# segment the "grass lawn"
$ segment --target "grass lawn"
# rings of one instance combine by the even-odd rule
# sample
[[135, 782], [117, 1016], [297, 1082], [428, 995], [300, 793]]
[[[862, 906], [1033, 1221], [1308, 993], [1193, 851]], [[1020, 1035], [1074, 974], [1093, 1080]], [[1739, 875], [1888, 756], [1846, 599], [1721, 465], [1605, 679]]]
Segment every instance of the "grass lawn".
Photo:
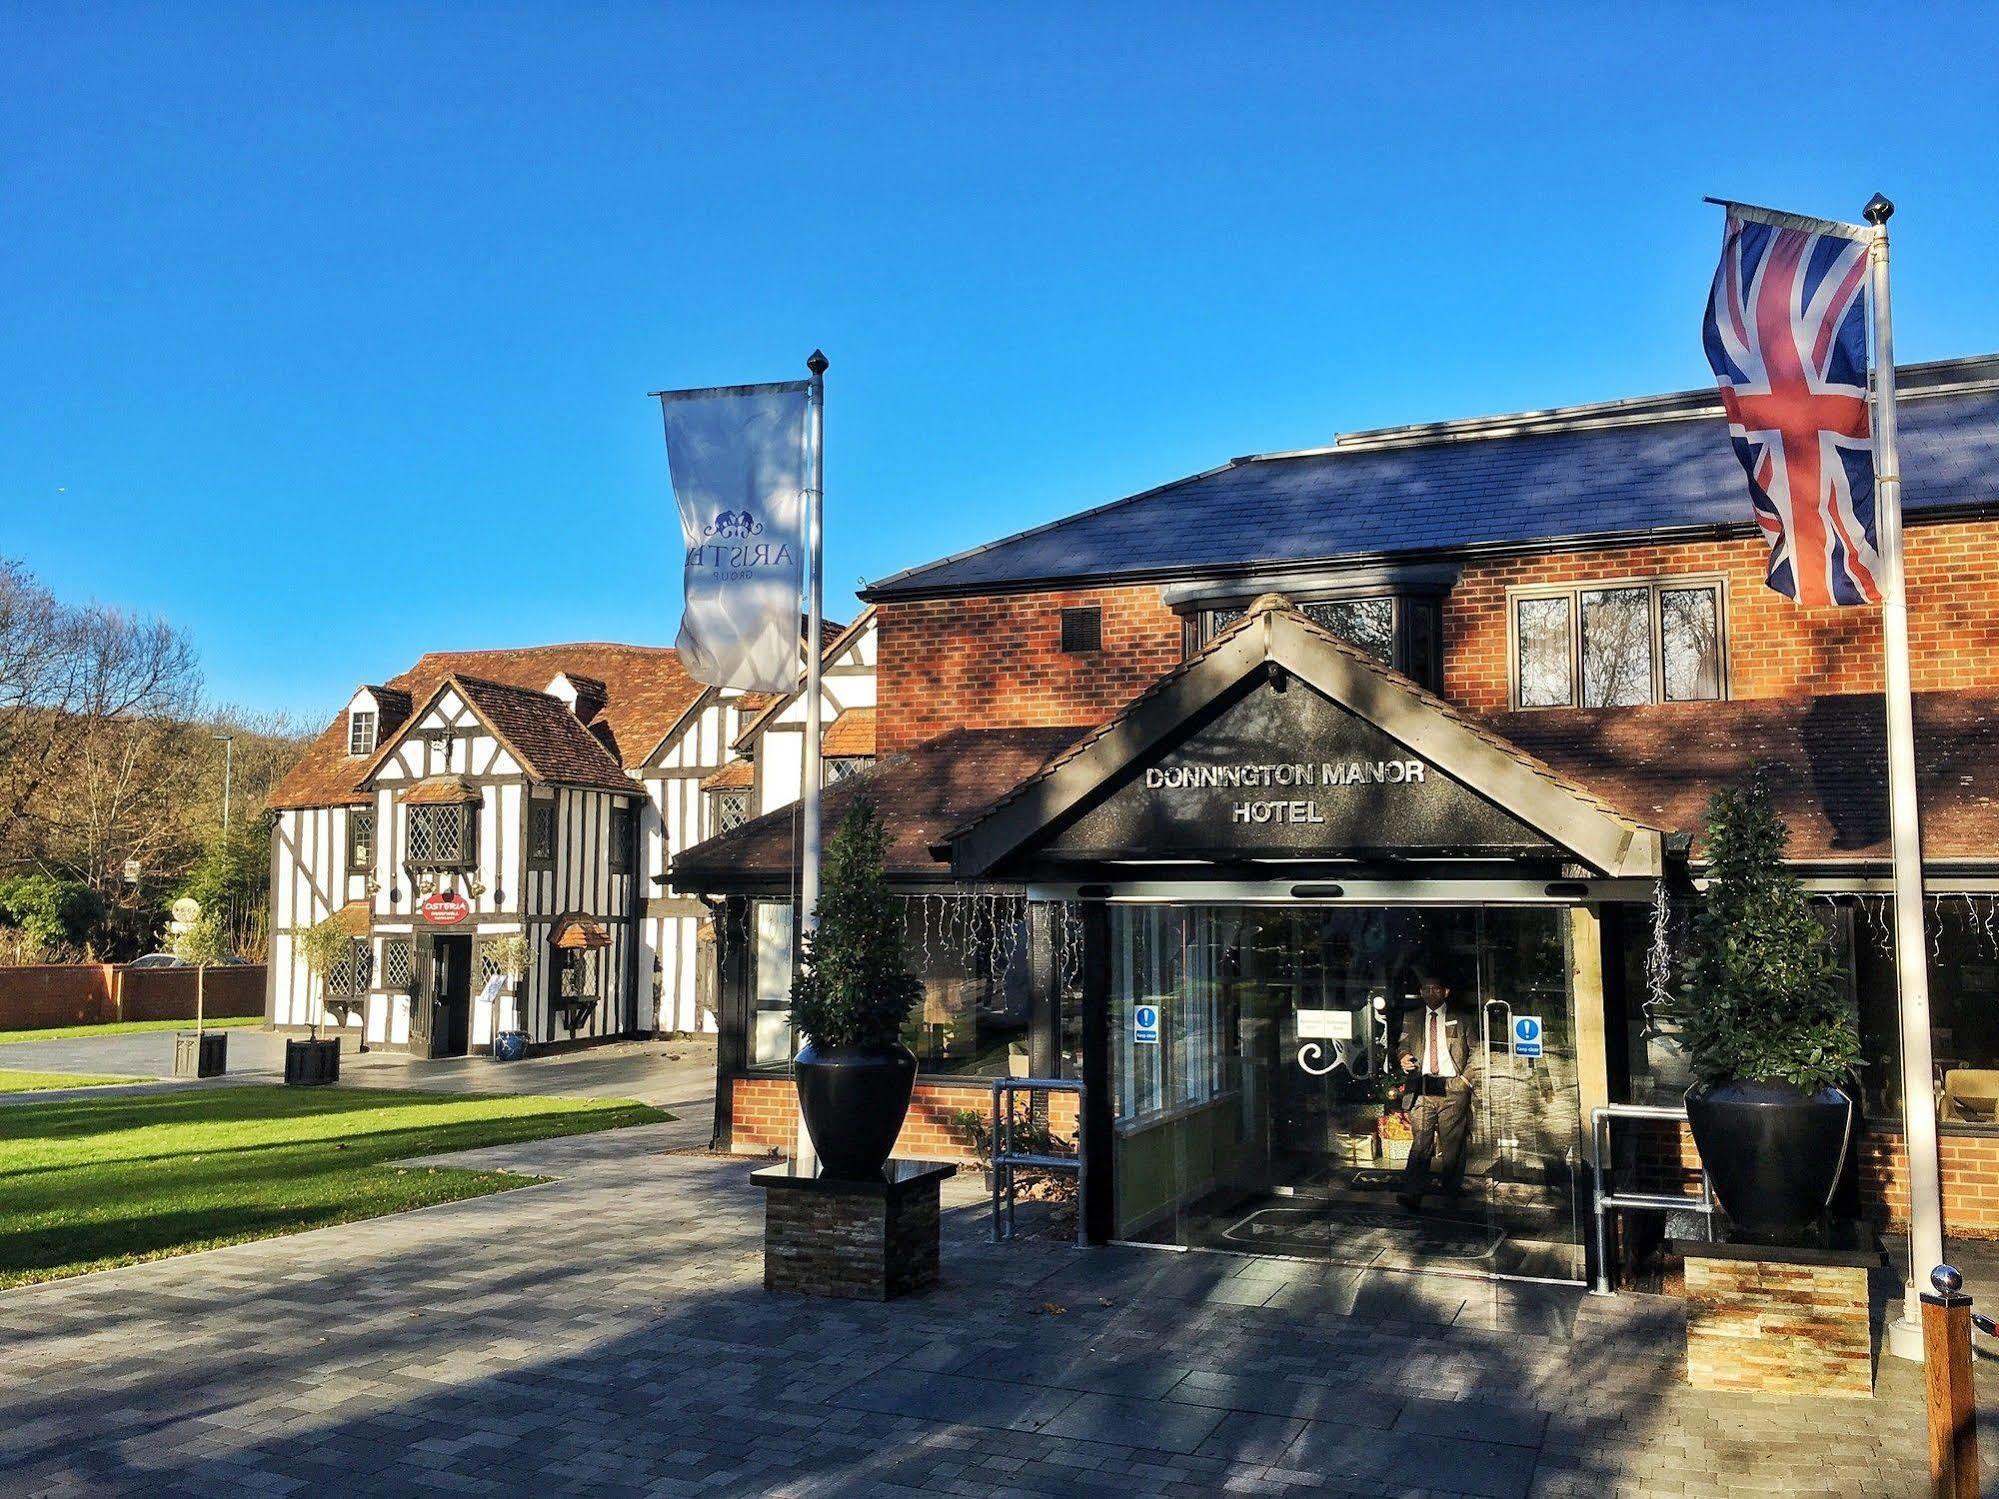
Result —
[[25, 1071], [0, 1068], [0, 1094], [90, 1087], [126, 1083], [136, 1083], [154, 1081], [147, 1078], [110, 1076], [98, 1074], [74, 1074]]
[[[193, 1019], [175, 1020], [111, 1023], [0, 1032], [0, 1045], [12, 1043], [168, 1031], [193, 1030]], [[203, 1030], [262, 1026], [262, 1017], [220, 1019], [204, 1019]]]
[[418, 1156], [666, 1120], [671, 1116], [643, 1104], [612, 1100], [424, 1094], [420, 1092], [244, 1086], [15, 1106], [0, 1112], [0, 1288], [477, 1196], [527, 1184], [536, 1179], [508, 1173], [394, 1166], [394, 1161]]

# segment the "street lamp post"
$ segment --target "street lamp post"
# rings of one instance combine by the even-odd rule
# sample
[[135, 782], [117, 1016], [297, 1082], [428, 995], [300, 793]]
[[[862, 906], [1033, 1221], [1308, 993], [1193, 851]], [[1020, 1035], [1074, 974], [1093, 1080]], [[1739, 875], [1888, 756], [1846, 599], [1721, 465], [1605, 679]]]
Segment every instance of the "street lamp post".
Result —
[[233, 732], [214, 732], [211, 737], [224, 743], [225, 747], [225, 766], [222, 819], [223, 829], [226, 835], [230, 827], [231, 817], [230, 803], [233, 774]]

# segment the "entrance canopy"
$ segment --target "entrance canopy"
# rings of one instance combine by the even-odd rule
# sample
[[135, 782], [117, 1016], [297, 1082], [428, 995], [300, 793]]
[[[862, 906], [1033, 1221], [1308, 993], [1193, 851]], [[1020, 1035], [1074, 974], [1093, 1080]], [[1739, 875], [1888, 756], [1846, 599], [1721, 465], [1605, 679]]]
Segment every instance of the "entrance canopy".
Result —
[[1242, 618], [1109, 722], [1063, 753], [949, 838], [952, 872], [959, 879], [1027, 877], [1102, 862], [1235, 864], [1422, 859], [1535, 860], [1581, 865], [1596, 876], [1652, 878], [1663, 871], [1664, 834], [1638, 822], [1309, 619], [1277, 595], [1265, 595]]

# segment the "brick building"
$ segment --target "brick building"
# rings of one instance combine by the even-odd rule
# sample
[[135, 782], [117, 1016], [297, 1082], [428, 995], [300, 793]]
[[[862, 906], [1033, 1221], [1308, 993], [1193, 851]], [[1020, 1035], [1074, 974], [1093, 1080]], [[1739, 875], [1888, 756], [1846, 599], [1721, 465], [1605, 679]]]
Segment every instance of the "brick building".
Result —
[[[880, 809], [925, 996], [908, 1034], [923, 1067], [904, 1152], [963, 1154], [957, 1110], [982, 1107], [992, 1075], [1079, 1076], [1090, 1090], [1077, 1127], [1092, 1156], [1091, 1230], [1108, 1237], [1573, 1279], [1583, 1274], [1593, 1104], [1676, 1100], [1689, 1076], [1646, 960], [1699, 896], [1702, 810], [1715, 788], [1769, 765], [1797, 866], [1841, 950], [1866, 1046], [1864, 1193], [1883, 1218], [1903, 1209], [1877, 613], [1797, 607], [1770, 591], [1717, 398], [1691, 393], [1351, 434], [1321, 449], [1251, 457], [885, 579], [866, 591], [878, 628], [877, 764], [827, 793], [828, 824], [861, 795]], [[1910, 366], [1900, 376], [1907, 549], [1948, 1228], [1999, 1235], [1999, 586], [1999, 357]], [[722, 1012], [721, 1129], [738, 1149], [790, 1142], [787, 912], [793, 845], [785, 819], [764, 817], [677, 857], [674, 889], [725, 901], [717, 954]], [[1423, 975], [1446, 983], [1475, 1084], [1466, 1198], [1410, 1220], [1392, 1199], [1400, 1144], [1381, 1112], [1400, 1026]]]

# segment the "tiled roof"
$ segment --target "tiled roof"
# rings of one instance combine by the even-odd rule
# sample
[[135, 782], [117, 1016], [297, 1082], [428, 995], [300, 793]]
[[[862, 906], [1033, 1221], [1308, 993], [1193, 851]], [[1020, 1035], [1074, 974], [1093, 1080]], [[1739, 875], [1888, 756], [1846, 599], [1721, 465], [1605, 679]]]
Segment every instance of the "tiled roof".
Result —
[[[1768, 699], [1616, 709], [1520, 711], [1491, 719], [1495, 730], [1647, 821], [1696, 836], [1696, 857], [1703, 810], [1715, 790], [1761, 764], [1781, 765], [1770, 786], [1791, 833], [1789, 857], [1800, 861], [1886, 860], [1889, 855], [1884, 706], [1879, 694], [1844, 694], [1805, 699]], [[1925, 860], [1999, 861], [1999, 692], [1938, 692], [1916, 694], [1919, 792]]]
[[829, 757], [847, 757], [870, 756], [876, 754], [876, 711], [873, 707], [847, 709], [823, 732], [822, 755]]
[[438, 775], [425, 778], [403, 794], [402, 801], [407, 806], [479, 804], [483, 799], [479, 789], [462, 775]]
[[[738, 703], [742, 713], [742, 724], [733, 743], [735, 748], [746, 749], [780, 712], [802, 695], [804, 684], [802, 678], [798, 686], [784, 693], [758, 694], [743, 694]], [[854, 640], [871, 626], [875, 611], [871, 605], [861, 612], [852, 623], [842, 627], [827, 626], [822, 633], [826, 643], [822, 664], [834, 661]]]
[[736, 760], [702, 780], [700, 788], [704, 791], [747, 789], [753, 785], [754, 765], [748, 760]]
[[[1888, 859], [1881, 698], [1867, 694], [1593, 710], [1545, 710], [1486, 719], [1487, 732], [1500, 736], [1631, 819], [1694, 836], [1696, 858], [1702, 813], [1713, 792], [1761, 764], [1780, 763], [1791, 768], [1772, 783], [1791, 832], [1790, 859], [1806, 862]], [[950, 866], [930, 851], [1067, 752], [1088, 730], [1036, 728], [956, 731], [883, 759], [872, 769], [827, 790], [824, 815], [829, 832], [857, 795], [874, 800], [888, 831], [886, 866], [894, 877], [942, 877]], [[1925, 859], [1999, 862], [1999, 692], [1921, 693], [1916, 698]], [[786, 875], [796, 855], [789, 807], [703, 843], [674, 860], [676, 888], [719, 888]]]
[[[429, 653], [378, 691], [401, 695], [402, 714], [391, 724], [388, 700], [383, 705], [382, 741], [407, 720], [413, 700], [427, 700], [449, 673], [458, 672], [539, 692], [561, 672], [581, 673], [605, 684], [606, 705], [591, 723], [622, 764], [633, 769], [704, 689], [686, 674], [672, 648], [596, 643], [581, 643], [512, 649]], [[357, 803], [365, 800], [357, 787], [370, 759], [347, 756], [347, 718], [343, 711], [312, 743], [269, 800], [274, 809]]]
[[539, 691], [455, 673], [446, 682], [459, 688], [537, 780], [635, 793], [638, 783], [626, 775], [605, 744], [559, 699]]
[[[854, 801], [864, 796], [875, 805], [885, 831], [885, 864], [891, 874], [902, 876], [946, 876], [950, 859], [936, 860], [929, 849], [954, 827], [1000, 796], [1085, 732], [1080, 727], [983, 730], [960, 729], [882, 759], [872, 767], [826, 789], [822, 801], [822, 820], [829, 837]], [[795, 808], [788, 805], [682, 852], [672, 863], [676, 888], [704, 888], [702, 878], [716, 878], [717, 885], [787, 875], [794, 862]]]
[[[1331, 448], [1245, 459], [884, 579], [864, 596], [882, 598], [1041, 585], [1059, 580], [1201, 575], [1253, 566], [1444, 553], [1472, 547], [1685, 530], [1748, 531], [1749, 505], [1715, 392], [1710, 390], [1547, 413], [1344, 437]], [[1999, 357], [1911, 366], [1900, 372], [1904, 400], [1898, 404], [1906, 508], [1911, 514], [1999, 502]], [[1923, 394], [1950, 385], [1970, 387], [1955, 394]]]

